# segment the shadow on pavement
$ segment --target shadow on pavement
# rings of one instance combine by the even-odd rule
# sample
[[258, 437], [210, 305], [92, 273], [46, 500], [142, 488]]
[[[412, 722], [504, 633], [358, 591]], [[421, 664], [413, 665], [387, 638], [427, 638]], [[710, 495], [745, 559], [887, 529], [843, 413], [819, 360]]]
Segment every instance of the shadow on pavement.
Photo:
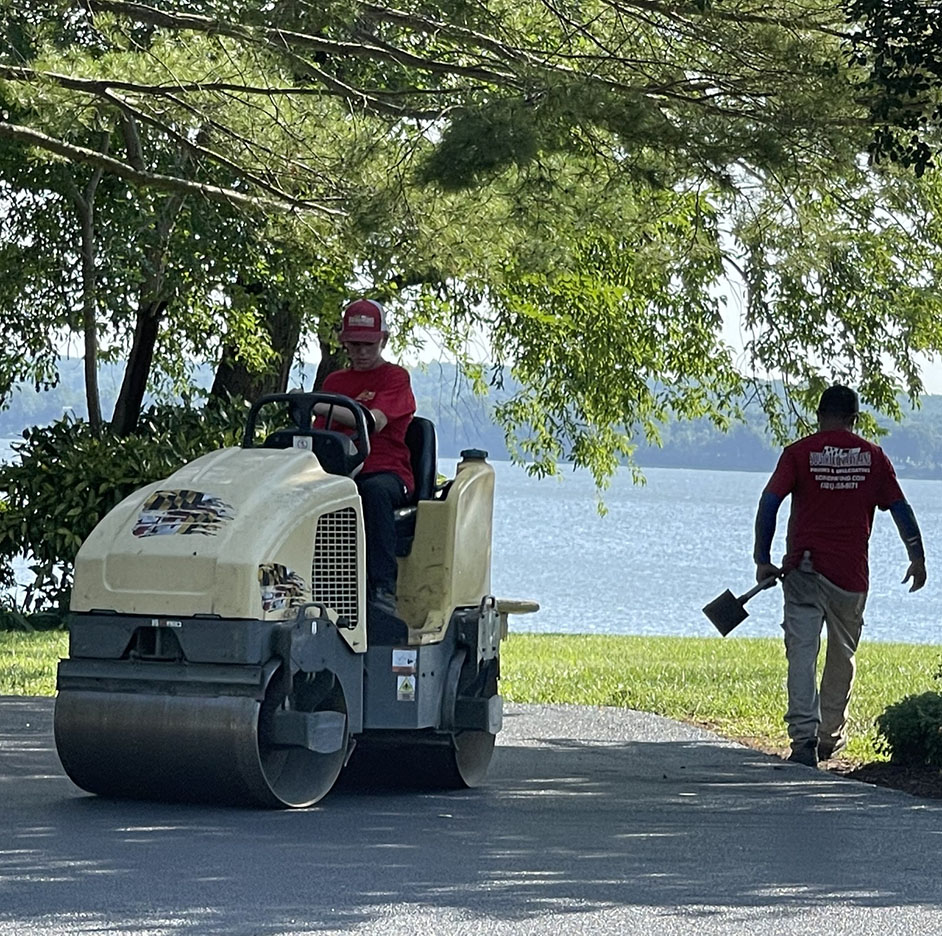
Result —
[[[62, 775], [51, 738], [51, 700], [0, 700], [0, 933], [56, 932], [218, 934], [267, 934], [340, 930], [436, 910], [459, 920], [525, 921], [551, 913], [565, 915], [619, 907], [654, 907], [689, 924], [722, 908], [764, 909], [767, 919], [786, 918], [802, 908], [840, 903], [857, 908], [939, 905], [942, 889], [933, 860], [942, 839], [942, 807], [835, 777], [707, 737], [655, 741], [546, 735], [553, 712], [535, 721], [527, 706], [514, 707], [484, 788], [454, 792], [336, 789], [314, 809], [274, 812], [106, 800], [82, 794]], [[594, 710], [565, 714], [591, 729]]]

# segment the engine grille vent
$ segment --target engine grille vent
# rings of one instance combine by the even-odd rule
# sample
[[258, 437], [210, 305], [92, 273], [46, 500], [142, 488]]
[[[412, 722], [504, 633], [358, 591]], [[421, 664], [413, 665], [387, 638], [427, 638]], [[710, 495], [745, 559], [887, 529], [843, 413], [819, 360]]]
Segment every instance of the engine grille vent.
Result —
[[351, 628], [359, 623], [357, 552], [357, 517], [354, 508], [345, 508], [340, 510], [322, 515], [318, 518], [315, 536], [312, 572], [312, 599], [336, 611], [339, 616], [347, 618]]

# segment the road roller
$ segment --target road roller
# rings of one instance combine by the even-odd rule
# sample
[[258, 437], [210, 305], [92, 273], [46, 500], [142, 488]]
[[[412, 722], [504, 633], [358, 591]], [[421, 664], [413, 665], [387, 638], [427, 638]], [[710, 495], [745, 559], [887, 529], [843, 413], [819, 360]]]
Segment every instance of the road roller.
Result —
[[[434, 425], [416, 416], [407, 435], [416, 482], [415, 497], [395, 514], [399, 574], [397, 615], [368, 602], [362, 508], [354, 479], [368, 453], [372, 414], [351, 399], [334, 394], [293, 392], [262, 397], [250, 408], [242, 444], [206, 454], [125, 499], [101, 520], [77, 553], [69, 620], [69, 655], [58, 664], [54, 725], [56, 752], [74, 784], [100, 796], [286, 808], [311, 806], [327, 794], [344, 770], [368, 764], [374, 774], [398, 774], [426, 787], [474, 787], [485, 778], [501, 724], [500, 647], [511, 614], [537, 610], [537, 602], [499, 599], [490, 593], [494, 471], [483, 450], [464, 450], [451, 479], [438, 476]], [[312, 428], [315, 404], [328, 404], [327, 428]], [[334, 427], [333, 414], [343, 408], [353, 414], [353, 428]]]

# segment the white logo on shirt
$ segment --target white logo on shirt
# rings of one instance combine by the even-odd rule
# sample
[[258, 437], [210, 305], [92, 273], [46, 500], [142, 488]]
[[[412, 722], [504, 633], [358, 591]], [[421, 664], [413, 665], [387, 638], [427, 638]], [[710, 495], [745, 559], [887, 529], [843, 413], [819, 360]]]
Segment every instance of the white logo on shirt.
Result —
[[825, 446], [821, 452], [810, 452], [810, 467], [857, 468], [869, 467], [871, 463], [871, 453], [867, 451], [861, 451], [860, 447], [845, 449], [832, 446]]
[[815, 480], [822, 490], [856, 490], [860, 483], [867, 480], [871, 465], [871, 452], [859, 448], [840, 448], [833, 446], [825, 446], [822, 450], [809, 452], [809, 467]]

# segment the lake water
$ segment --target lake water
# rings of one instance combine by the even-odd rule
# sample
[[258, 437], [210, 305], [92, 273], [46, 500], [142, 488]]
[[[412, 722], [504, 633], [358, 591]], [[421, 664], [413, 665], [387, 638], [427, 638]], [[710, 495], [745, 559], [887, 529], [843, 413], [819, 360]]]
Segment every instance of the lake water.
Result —
[[[498, 463], [492, 577], [495, 595], [538, 599], [542, 608], [537, 614], [512, 618], [514, 631], [709, 636], [719, 637], [700, 609], [727, 588], [740, 595], [754, 585], [753, 526], [756, 505], [767, 478], [766, 474], [674, 469], [647, 469], [647, 485], [635, 486], [627, 472], [619, 472], [604, 498], [609, 513], [598, 516], [591, 478], [570, 471], [560, 479], [534, 480], [510, 464]], [[890, 515], [877, 511], [871, 543], [871, 587], [866, 616], [865, 639], [942, 645], [942, 575], [934, 558], [942, 555], [942, 481], [901, 480], [902, 486], [917, 515], [926, 543], [930, 579], [922, 590], [911, 594], [901, 582], [909, 562]], [[748, 603], [749, 617], [734, 631], [737, 636], [779, 636], [781, 616], [781, 589], [776, 588], [760, 593]], [[783, 555], [788, 502], [781, 506], [773, 556]]]
[[[599, 516], [591, 477], [564, 468], [562, 478], [537, 480], [511, 464], [497, 461], [492, 573], [493, 592], [499, 597], [537, 599], [540, 612], [510, 620], [514, 631], [577, 633], [708, 636], [720, 639], [700, 608], [727, 588], [740, 595], [754, 584], [754, 566], [751, 559], [754, 513], [766, 474], [674, 469], [647, 469], [645, 486], [635, 486], [627, 472], [620, 472], [603, 496], [609, 513]], [[900, 582], [909, 562], [892, 520], [887, 513], [877, 512], [871, 546], [871, 588], [866, 617], [865, 639], [942, 645], [942, 573], [934, 558], [942, 555], [942, 481], [901, 480], [902, 486], [916, 513], [927, 546], [929, 580], [924, 589], [911, 595]], [[749, 617], [735, 630], [735, 636], [779, 636], [782, 592], [777, 588], [759, 594], [748, 603]], [[782, 555], [788, 503], [781, 507], [773, 557]], [[455, 461], [442, 459], [440, 472], [453, 476]], [[0, 459], [9, 455], [8, 445], [0, 440]]]

